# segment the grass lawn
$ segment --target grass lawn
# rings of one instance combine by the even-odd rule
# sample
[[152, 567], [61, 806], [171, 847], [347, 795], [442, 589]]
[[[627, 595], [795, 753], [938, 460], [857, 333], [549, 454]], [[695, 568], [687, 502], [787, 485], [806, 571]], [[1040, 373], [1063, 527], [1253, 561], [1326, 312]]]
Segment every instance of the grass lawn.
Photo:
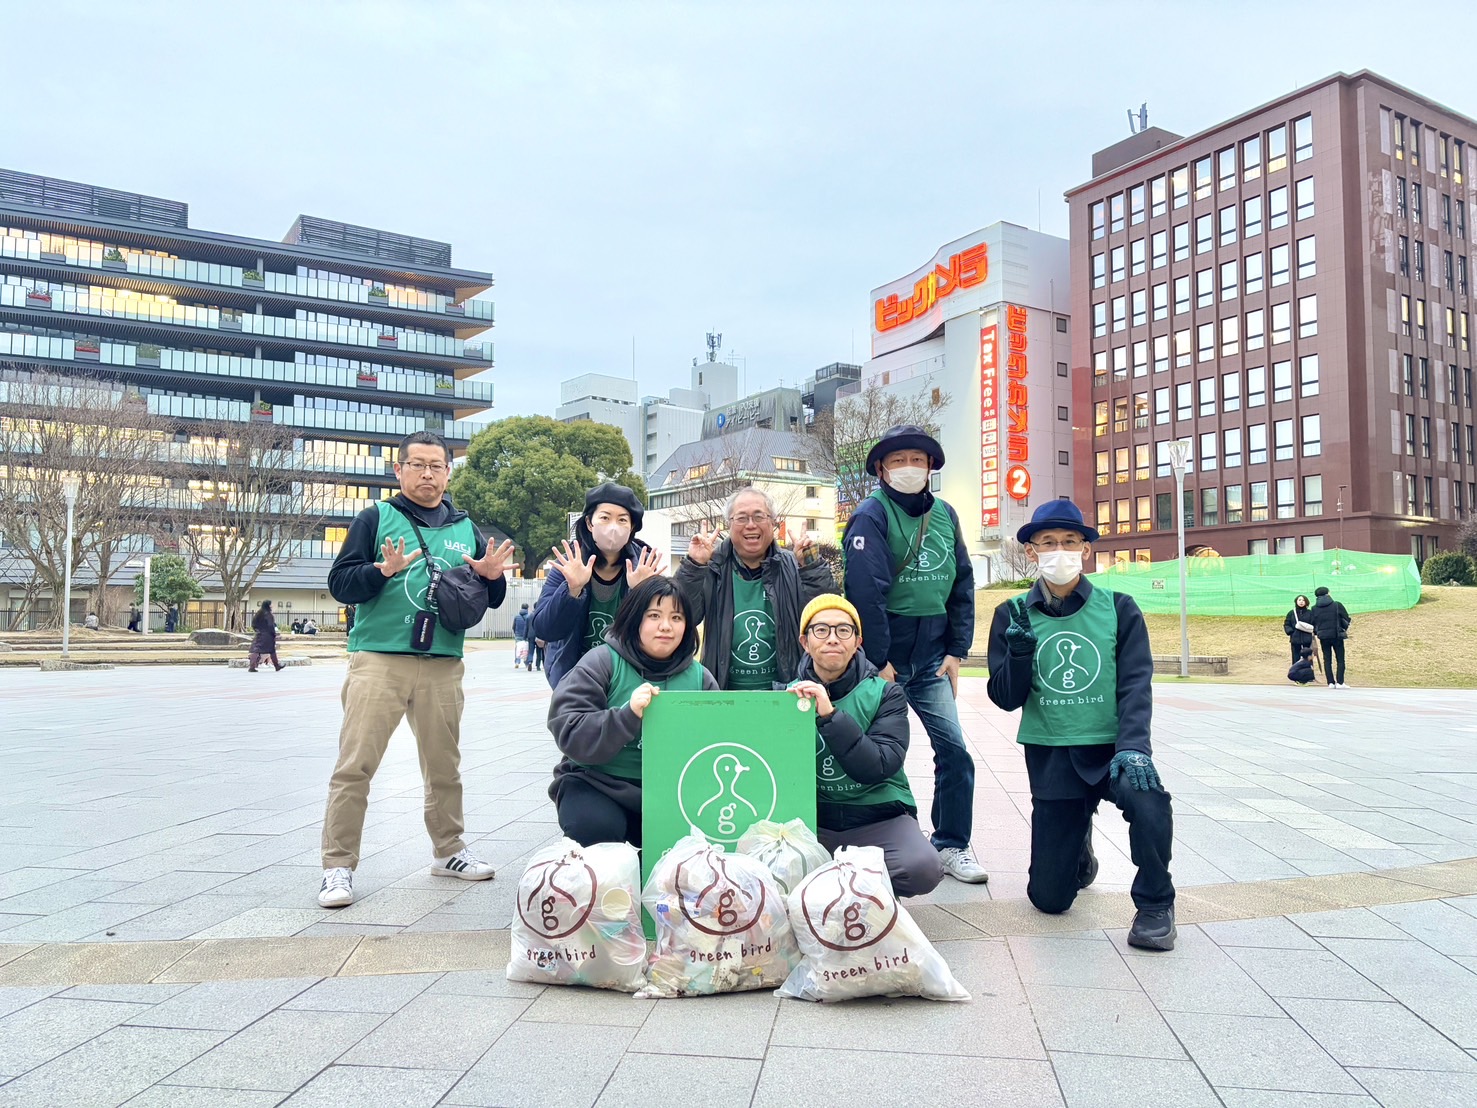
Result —
[[[1420, 603], [1414, 609], [1356, 614], [1347, 643], [1347, 681], [1353, 687], [1477, 688], [1477, 589], [1425, 586]], [[1191, 654], [1229, 656], [1230, 676], [1191, 678], [1198, 682], [1253, 684], [1285, 684], [1290, 657], [1281, 617], [1197, 617], [1192, 614], [1188, 622]], [[1179, 619], [1177, 615], [1145, 616], [1155, 655], [1179, 655]], [[1002, 590], [977, 592], [976, 654], [984, 655], [994, 605], [1016, 594]], [[961, 672], [982, 677], [986, 670], [969, 666]]]

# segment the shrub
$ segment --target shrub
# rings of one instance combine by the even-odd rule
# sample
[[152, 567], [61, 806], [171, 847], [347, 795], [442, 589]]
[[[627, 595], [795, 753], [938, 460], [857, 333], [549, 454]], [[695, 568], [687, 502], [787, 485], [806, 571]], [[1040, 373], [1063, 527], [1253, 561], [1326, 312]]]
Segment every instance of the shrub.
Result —
[[262, 273], [254, 269], [250, 269], [243, 272], [243, 280], [263, 281]]
[[103, 256], [103, 260], [113, 262], [121, 262], [126, 260], [121, 251], [117, 247], [112, 247], [107, 250]]
[[1477, 586], [1477, 566], [1469, 556], [1459, 551], [1447, 551], [1433, 555], [1425, 561], [1422, 570], [1422, 583], [1432, 585], [1442, 585]]
[[1477, 561], [1477, 513], [1473, 513], [1463, 525], [1458, 534], [1458, 548], [1472, 558]]
[[1034, 579], [1026, 577], [1014, 580], [1002, 580], [993, 582], [985, 588], [1003, 590], [1028, 590], [1035, 584]]
[[159, 358], [161, 353], [160, 347], [154, 344], [142, 343], [137, 346], [136, 353], [138, 357], [147, 358]]

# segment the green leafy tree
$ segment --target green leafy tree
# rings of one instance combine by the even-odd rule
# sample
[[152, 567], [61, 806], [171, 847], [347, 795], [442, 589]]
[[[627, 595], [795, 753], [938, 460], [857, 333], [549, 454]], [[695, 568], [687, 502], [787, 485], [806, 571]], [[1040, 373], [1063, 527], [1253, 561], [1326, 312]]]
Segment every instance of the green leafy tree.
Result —
[[586, 490], [608, 480], [630, 487], [644, 503], [647, 495], [642, 479], [632, 471], [632, 455], [626, 440], [617, 428], [588, 421], [565, 423], [543, 416], [518, 416], [497, 421], [476, 434], [470, 442], [465, 464], [458, 467], [449, 484], [453, 500], [479, 523], [494, 526], [511, 537], [518, 548], [524, 577], [533, 577], [553, 546], [568, 535], [568, 513], [583, 511]]
[[[166, 613], [171, 606], [177, 605], [182, 611], [191, 600], [197, 600], [203, 596], [203, 586], [191, 575], [189, 564], [182, 556], [167, 555], [155, 555], [151, 560], [150, 575], [150, 602]], [[141, 605], [144, 600], [144, 577], [141, 572], [134, 580], [134, 601]]]

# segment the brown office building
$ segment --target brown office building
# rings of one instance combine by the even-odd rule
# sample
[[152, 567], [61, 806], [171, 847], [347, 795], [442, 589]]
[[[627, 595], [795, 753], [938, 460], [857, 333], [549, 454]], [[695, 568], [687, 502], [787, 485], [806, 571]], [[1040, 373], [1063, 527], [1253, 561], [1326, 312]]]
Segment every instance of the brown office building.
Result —
[[1093, 156], [1093, 179], [1070, 192], [1073, 351], [1077, 353], [1073, 410], [1088, 416], [1075, 430], [1075, 495], [1104, 536], [1097, 547], [1100, 568], [1113, 559], [1158, 560], [1175, 557], [1174, 483], [1168, 443], [1187, 439], [1194, 447], [1184, 486], [1188, 551], [1210, 547], [1226, 556], [1344, 548], [1425, 556], [1454, 546], [1458, 525], [1476, 510], [1471, 289], [1477, 214], [1477, 123], [1366, 71], [1322, 80], [1186, 139], [1151, 127]]

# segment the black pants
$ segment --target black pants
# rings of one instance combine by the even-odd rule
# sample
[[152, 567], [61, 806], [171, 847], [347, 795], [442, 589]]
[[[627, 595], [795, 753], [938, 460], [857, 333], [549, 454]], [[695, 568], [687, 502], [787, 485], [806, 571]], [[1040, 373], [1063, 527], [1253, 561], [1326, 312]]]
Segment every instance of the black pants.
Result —
[[532, 649], [536, 652], [536, 667], [541, 673], [544, 667], [545, 649], [544, 645], [539, 645], [535, 642]]
[[642, 827], [641, 812], [630, 810], [591, 784], [573, 775], [562, 779], [556, 808], [559, 825], [566, 836], [584, 846], [605, 842], [626, 842], [640, 848]]
[[[1345, 676], [1345, 643], [1343, 639], [1320, 639], [1323, 654], [1325, 675], [1330, 684], [1343, 684]], [[1336, 657], [1337, 669], [1335, 677], [1334, 661]]]
[[1165, 790], [1135, 791], [1122, 778], [1116, 787], [1105, 777], [1087, 797], [1064, 800], [1033, 799], [1032, 844], [1027, 894], [1034, 907], [1052, 915], [1069, 909], [1077, 895], [1079, 870], [1090, 821], [1101, 799], [1113, 800], [1128, 821], [1131, 857], [1138, 870], [1130, 891], [1137, 909], [1154, 910], [1172, 906], [1176, 895], [1169, 870], [1173, 834], [1171, 798]]

